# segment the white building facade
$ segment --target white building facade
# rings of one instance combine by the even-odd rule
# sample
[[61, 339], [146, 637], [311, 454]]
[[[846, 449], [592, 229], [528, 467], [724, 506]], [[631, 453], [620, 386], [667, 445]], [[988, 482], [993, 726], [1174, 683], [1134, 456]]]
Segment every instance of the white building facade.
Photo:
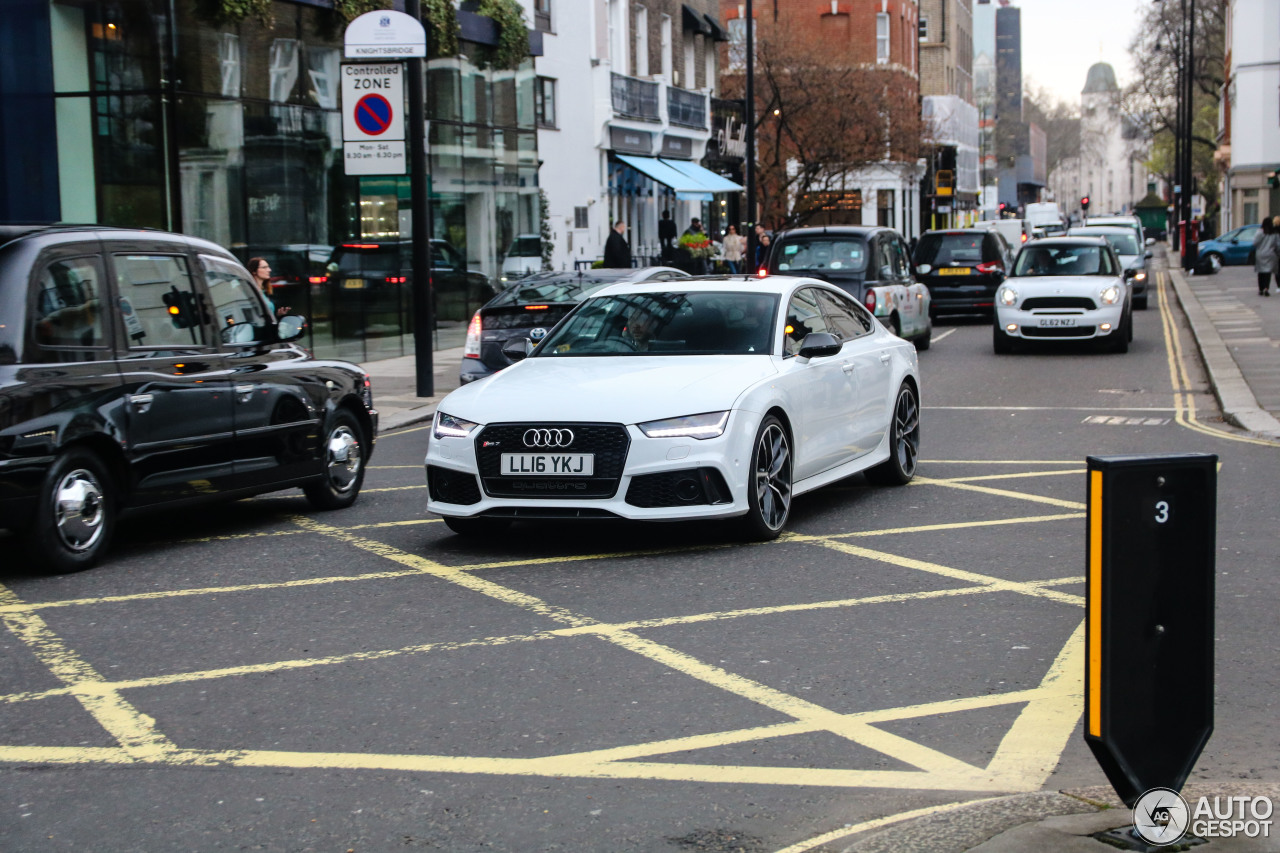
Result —
[[711, 206], [741, 188], [701, 167], [712, 132], [711, 104], [719, 74], [717, 42], [728, 37], [715, 18], [716, 2], [678, 3], [665, 0], [534, 0], [536, 26], [543, 31], [543, 55], [536, 60], [539, 124], [540, 185], [547, 195], [554, 270], [583, 268], [600, 258], [612, 223], [623, 220], [636, 263], [646, 263], [660, 256], [658, 225], [662, 212], [668, 210], [680, 233], [694, 217], [707, 219]]
[[1263, 217], [1280, 215], [1280, 189], [1269, 186], [1270, 175], [1280, 167], [1280, 69], [1280, 4], [1272, 0], [1229, 0], [1227, 19], [1228, 80], [1223, 91], [1222, 114], [1229, 127], [1225, 128], [1229, 163], [1223, 190], [1222, 231], [1259, 221]]

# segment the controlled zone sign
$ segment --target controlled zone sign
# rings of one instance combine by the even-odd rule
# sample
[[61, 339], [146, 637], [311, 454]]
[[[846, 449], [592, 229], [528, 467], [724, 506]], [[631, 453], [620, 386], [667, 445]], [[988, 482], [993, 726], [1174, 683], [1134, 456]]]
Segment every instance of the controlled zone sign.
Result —
[[404, 66], [400, 63], [344, 63], [341, 67], [341, 88], [344, 148], [344, 172], [348, 175], [386, 175], [405, 174], [407, 170], [404, 121]]

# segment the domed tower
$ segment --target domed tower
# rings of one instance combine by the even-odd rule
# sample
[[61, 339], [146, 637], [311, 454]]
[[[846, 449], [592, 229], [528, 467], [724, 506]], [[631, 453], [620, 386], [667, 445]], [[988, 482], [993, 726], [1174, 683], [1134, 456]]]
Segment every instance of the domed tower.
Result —
[[1118, 211], [1125, 203], [1122, 184], [1127, 183], [1121, 134], [1123, 120], [1120, 106], [1121, 94], [1113, 67], [1106, 62], [1098, 62], [1089, 69], [1081, 101], [1081, 149], [1080, 158], [1082, 191], [1092, 197], [1091, 212], [1097, 214]]

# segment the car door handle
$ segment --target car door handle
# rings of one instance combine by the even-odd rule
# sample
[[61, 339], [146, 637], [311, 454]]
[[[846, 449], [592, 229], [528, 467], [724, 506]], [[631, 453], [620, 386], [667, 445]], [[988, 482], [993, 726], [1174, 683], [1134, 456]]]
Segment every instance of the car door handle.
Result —
[[852, 374], [856, 366], [852, 363], [846, 363], [842, 365], [842, 370], [847, 374]]
[[237, 402], [243, 403], [249, 401], [255, 386], [251, 384], [237, 384], [234, 389], [237, 398]]
[[882, 363], [888, 363], [892, 356], [888, 353], [882, 353], [879, 358]]
[[126, 395], [126, 401], [132, 407], [135, 412], [144, 413], [148, 411], [153, 401], [153, 394], [149, 394]]

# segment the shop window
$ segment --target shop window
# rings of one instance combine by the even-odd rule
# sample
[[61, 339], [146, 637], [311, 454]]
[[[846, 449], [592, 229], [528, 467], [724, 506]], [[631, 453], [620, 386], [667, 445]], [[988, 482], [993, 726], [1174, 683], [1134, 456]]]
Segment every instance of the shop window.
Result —
[[536, 119], [538, 127], [553, 128], [557, 127], [555, 100], [556, 81], [552, 78], [536, 77], [534, 93]]

